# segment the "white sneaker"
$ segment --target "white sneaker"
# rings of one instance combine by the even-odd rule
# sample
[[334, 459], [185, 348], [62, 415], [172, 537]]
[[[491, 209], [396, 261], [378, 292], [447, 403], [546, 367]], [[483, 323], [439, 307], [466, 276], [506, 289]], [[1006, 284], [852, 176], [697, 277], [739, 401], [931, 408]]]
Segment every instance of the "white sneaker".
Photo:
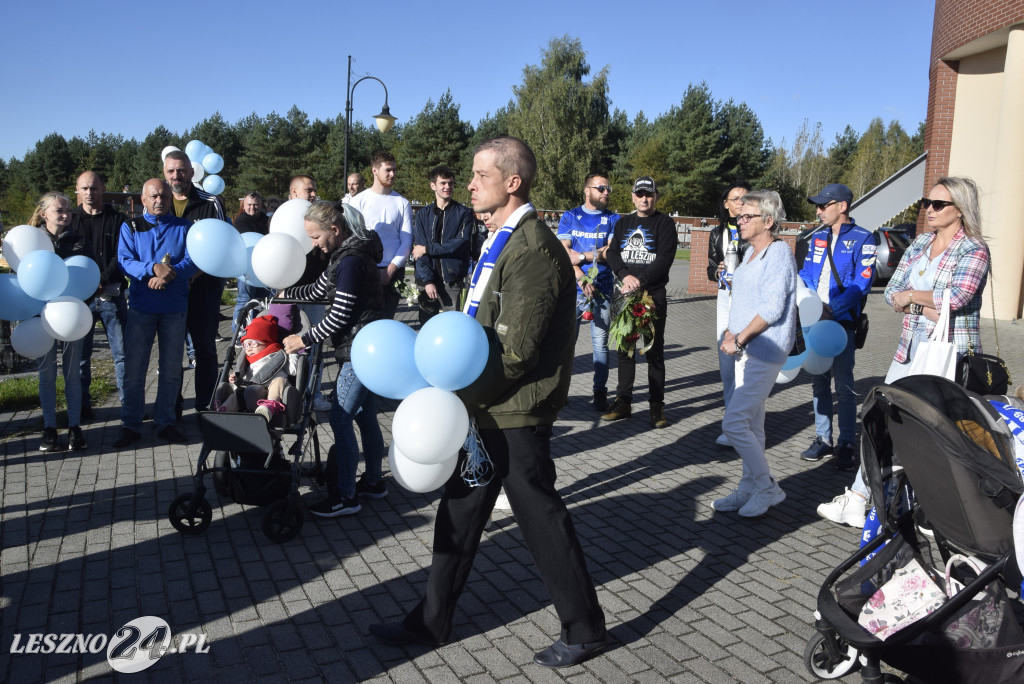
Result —
[[715, 500], [712, 504], [712, 508], [717, 511], [724, 512], [730, 512], [737, 511], [745, 505], [751, 497], [754, 492], [744, 492], [737, 489], [725, 497]]
[[845, 524], [859, 529], [864, 527], [868, 502], [864, 497], [850, 489], [846, 488], [844, 493], [835, 497], [831, 502], [820, 504], [817, 508], [817, 514], [825, 519], [838, 524]]
[[723, 447], [731, 447], [732, 445], [730, 441], [726, 435], [723, 433], [718, 436], [716, 440], [716, 445]]
[[758, 517], [764, 515], [770, 507], [778, 504], [785, 500], [786, 494], [777, 483], [773, 482], [772, 486], [768, 488], [755, 491], [744, 506], [737, 511], [739, 515], [745, 517]]
[[331, 402], [327, 399], [322, 396], [317, 396], [314, 400], [314, 409], [319, 412], [325, 412], [331, 410]]

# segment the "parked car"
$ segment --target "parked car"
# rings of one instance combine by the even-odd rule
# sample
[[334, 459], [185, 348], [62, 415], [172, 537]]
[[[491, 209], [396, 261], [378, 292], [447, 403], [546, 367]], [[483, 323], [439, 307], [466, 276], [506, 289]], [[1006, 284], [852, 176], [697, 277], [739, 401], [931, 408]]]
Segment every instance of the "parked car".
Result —
[[[881, 285], [887, 283], [893, 274], [910, 242], [906, 232], [907, 223], [895, 227], [883, 226], [875, 231], [878, 241], [875, 284]], [[815, 225], [798, 233], [795, 252], [798, 268], [802, 266], [809, 248], [809, 238], [821, 226]]]

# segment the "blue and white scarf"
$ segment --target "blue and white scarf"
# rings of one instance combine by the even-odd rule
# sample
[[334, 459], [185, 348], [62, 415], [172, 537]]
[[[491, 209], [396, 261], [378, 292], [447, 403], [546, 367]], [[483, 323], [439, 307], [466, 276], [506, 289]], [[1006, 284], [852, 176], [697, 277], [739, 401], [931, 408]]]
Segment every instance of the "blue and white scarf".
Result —
[[486, 291], [487, 284], [497, 260], [519, 222], [526, 213], [533, 210], [531, 203], [526, 203], [514, 211], [508, 218], [502, 228], [492, 233], [483, 246], [481, 255], [472, 276], [470, 293], [463, 312], [475, 318], [482, 294]]

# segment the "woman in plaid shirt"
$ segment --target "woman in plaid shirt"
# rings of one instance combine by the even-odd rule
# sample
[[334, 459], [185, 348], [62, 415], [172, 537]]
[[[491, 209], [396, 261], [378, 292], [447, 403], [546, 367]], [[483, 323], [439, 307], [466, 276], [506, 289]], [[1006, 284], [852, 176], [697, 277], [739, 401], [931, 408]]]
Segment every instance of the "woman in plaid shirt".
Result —
[[[966, 353], [969, 347], [981, 352], [979, 328], [982, 294], [990, 271], [990, 256], [988, 246], [982, 238], [977, 186], [971, 179], [960, 177], [940, 178], [927, 197], [920, 200], [929, 230], [918, 236], [903, 256], [884, 293], [887, 303], [904, 316], [900, 342], [885, 381], [886, 385], [908, 374], [914, 350], [935, 328], [945, 289], [950, 289], [951, 330], [958, 357]], [[859, 469], [853, 485], [831, 501], [818, 506], [817, 515], [833, 522], [859, 528], [864, 526], [866, 510], [869, 506], [869, 493]]]
[[885, 291], [886, 301], [898, 312], [905, 314], [900, 341], [886, 383], [906, 375], [915, 346], [933, 331], [939, 315], [944, 289], [950, 288], [951, 336], [960, 357], [971, 347], [977, 352], [982, 351], [979, 330], [982, 295], [989, 273], [990, 256], [988, 247], [981, 235], [980, 215], [977, 186], [971, 179], [960, 177], [940, 178], [927, 197], [920, 200], [930, 231], [919, 236], [906, 251]]

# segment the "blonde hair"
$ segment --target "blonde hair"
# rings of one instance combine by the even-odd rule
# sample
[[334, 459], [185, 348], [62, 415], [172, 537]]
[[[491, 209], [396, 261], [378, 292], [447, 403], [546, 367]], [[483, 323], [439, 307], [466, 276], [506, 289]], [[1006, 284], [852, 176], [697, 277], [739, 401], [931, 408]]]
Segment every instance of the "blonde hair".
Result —
[[944, 177], [937, 180], [935, 184], [943, 186], [949, 193], [954, 204], [961, 214], [961, 221], [966, 235], [977, 240], [984, 240], [981, 230], [981, 218], [979, 200], [980, 191], [975, 181], [966, 177]]
[[37, 202], [32, 215], [29, 221], [29, 225], [40, 228], [45, 228], [45, 220], [42, 215], [56, 199], [62, 199], [70, 205], [69, 199], [62, 193], [56, 191], [52, 191], [43, 195]]

